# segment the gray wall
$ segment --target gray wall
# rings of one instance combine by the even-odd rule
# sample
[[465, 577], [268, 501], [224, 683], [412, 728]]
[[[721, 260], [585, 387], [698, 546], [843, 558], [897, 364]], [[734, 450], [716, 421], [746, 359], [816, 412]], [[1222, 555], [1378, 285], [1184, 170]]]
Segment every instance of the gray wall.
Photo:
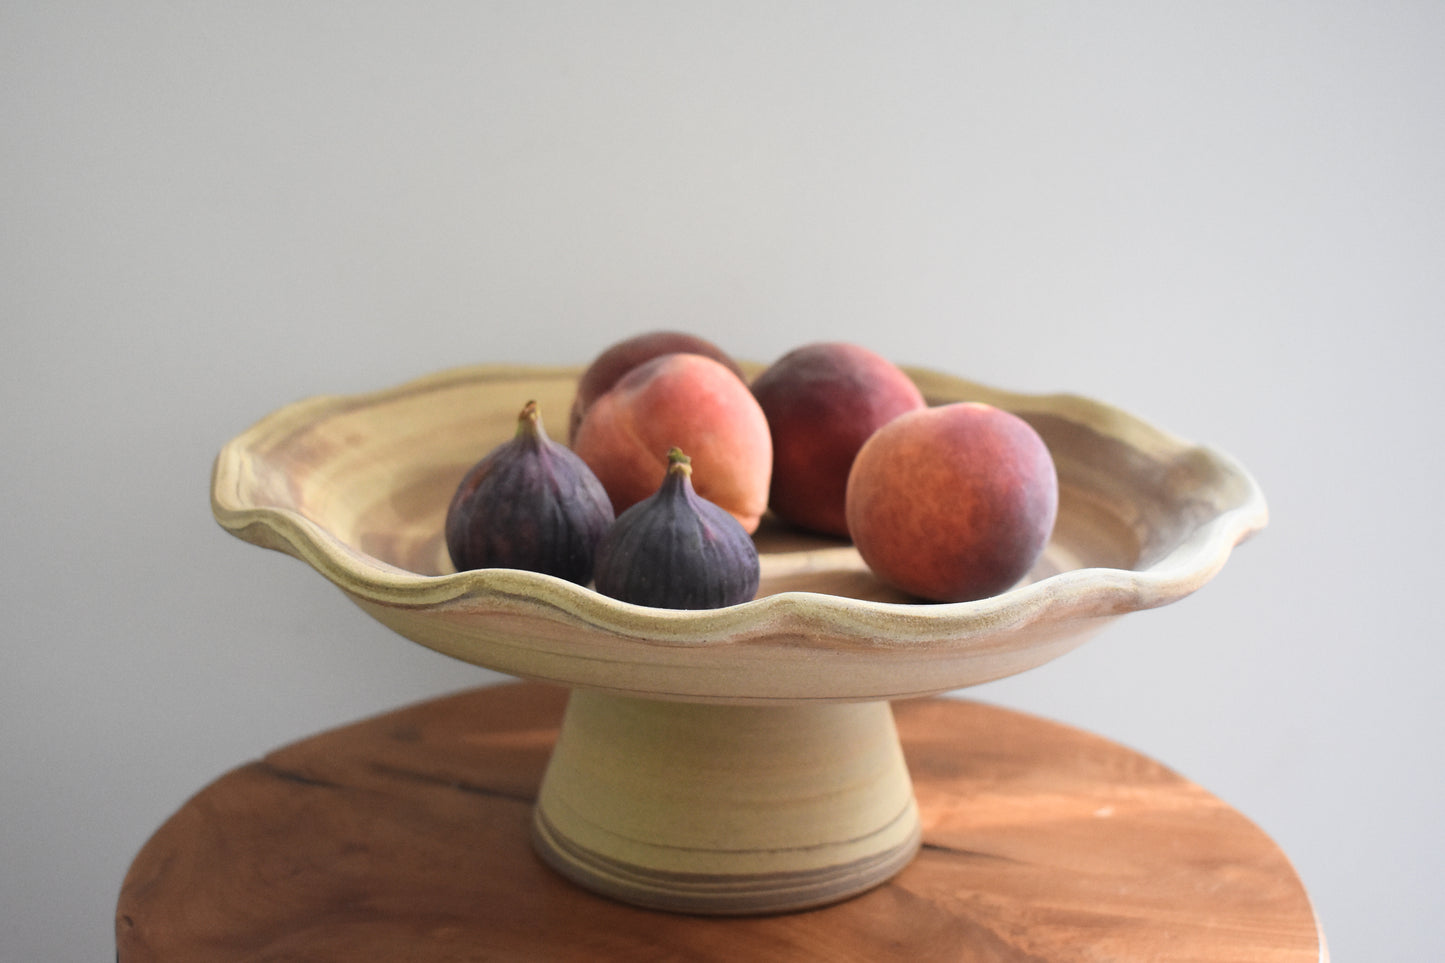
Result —
[[890, 356], [1022, 391], [1082, 391], [1240, 457], [1271, 499], [1272, 524], [1195, 597], [1129, 618], [1056, 664], [968, 693], [1092, 729], [1157, 757], [1244, 811], [1289, 852], [1318, 905], [1338, 960], [1445, 959], [1437, 912], [1442, 885], [1441, 780], [1440, 434], [1445, 194], [1445, 5], [1424, 3], [1013, 4], [100, 4], [0, 2], [0, 289], [3, 668], [0, 691], [0, 959], [106, 959], [118, 883], [139, 845], [189, 794], [235, 764], [315, 730], [496, 677], [389, 636], [302, 564], [225, 536], [208, 514], [208, 468], [217, 448], [266, 412], [305, 395], [377, 389], [444, 366], [481, 361], [582, 363], [615, 338], [654, 326], [693, 329], [756, 361], [811, 339], [855, 340]]

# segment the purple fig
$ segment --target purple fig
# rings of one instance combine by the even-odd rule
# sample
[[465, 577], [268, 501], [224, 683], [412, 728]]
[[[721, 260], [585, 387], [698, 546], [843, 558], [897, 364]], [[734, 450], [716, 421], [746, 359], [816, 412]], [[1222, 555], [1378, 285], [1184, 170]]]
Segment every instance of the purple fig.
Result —
[[615, 518], [610, 499], [590, 468], [566, 447], [547, 438], [536, 402], [529, 401], [520, 413], [515, 437], [492, 450], [466, 473], [450, 503], [445, 522], [445, 542], [457, 571], [499, 567], [541, 572], [584, 585], [592, 579], [596, 548]]
[[675, 447], [669, 453], [669, 468], [657, 493], [622, 512], [598, 548], [594, 587], [603, 594], [627, 602], [656, 607], [680, 609], [718, 608], [750, 601], [757, 591], [760, 576], [758, 554], [750, 535], [734, 516], [696, 493], [692, 485], [690, 459]]

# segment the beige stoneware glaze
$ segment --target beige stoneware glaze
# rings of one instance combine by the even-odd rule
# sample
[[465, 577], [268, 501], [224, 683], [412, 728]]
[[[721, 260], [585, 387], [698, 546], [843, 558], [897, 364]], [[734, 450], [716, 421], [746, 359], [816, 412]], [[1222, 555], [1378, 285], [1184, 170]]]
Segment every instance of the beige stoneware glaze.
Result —
[[512, 434], [522, 404], [535, 399], [554, 438], [563, 436], [578, 369], [480, 366], [444, 371], [383, 392], [300, 401], [266, 417], [222, 448], [214, 467], [211, 504], [219, 524], [242, 539], [298, 557], [329, 579], [361, 608], [408, 639], [473, 664], [574, 689], [534, 816], [537, 851], [563, 874], [600, 893], [649, 907], [701, 913], [772, 913], [836, 901], [880, 883], [906, 864], [919, 843], [918, 817], [888, 702], [971, 686], [1038, 666], [1080, 645], [1119, 614], [1174, 602], [1199, 588], [1223, 566], [1233, 547], [1266, 524], [1266, 503], [1249, 473], [1223, 453], [1182, 441], [1108, 405], [1070, 395], [1020, 396], [933, 372], [909, 369], [930, 404], [977, 399], [1012, 410], [1033, 424], [1050, 448], [1061, 480], [1059, 519], [1042, 558], [1022, 584], [992, 599], [950, 604], [916, 603], [878, 582], [847, 542], [804, 535], [766, 521], [756, 536], [763, 572], [756, 600], [713, 611], [668, 611], [628, 605], [550, 576], [509, 570], [453, 571], [441, 537], [446, 505], [466, 468]]

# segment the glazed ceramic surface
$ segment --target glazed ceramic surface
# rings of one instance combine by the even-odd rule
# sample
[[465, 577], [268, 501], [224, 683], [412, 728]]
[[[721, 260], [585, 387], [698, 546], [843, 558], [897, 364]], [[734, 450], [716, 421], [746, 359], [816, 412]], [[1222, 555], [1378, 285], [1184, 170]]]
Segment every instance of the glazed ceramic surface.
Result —
[[996, 597], [967, 603], [927, 604], [904, 597], [875, 579], [848, 542], [805, 535], [766, 520], [756, 537], [763, 570], [758, 598], [742, 605], [711, 611], [670, 611], [629, 605], [550, 576], [511, 570], [453, 571], [441, 536], [448, 499], [467, 468], [512, 433], [522, 404], [536, 399], [553, 438], [562, 439], [579, 369], [478, 366], [440, 372], [391, 389], [357, 396], [314, 398], [275, 411], [225, 446], [214, 463], [212, 507], [219, 524], [242, 539], [298, 557], [332, 582], [364, 610], [408, 639], [471, 663], [521, 677], [651, 699], [732, 704], [891, 700], [958, 689], [1033, 668], [1074, 648], [1118, 615], [1173, 602], [1200, 588], [1222, 567], [1234, 547], [1266, 523], [1265, 499], [1248, 473], [1228, 455], [1174, 437], [1108, 405], [1073, 395], [1025, 396], [924, 370], [908, 370], [931, 404], [977, 399], [1012, 410], [1035, 426], [1054, 456], [1060, 483], [1059, 519], [1043, 556], [1023, 583]]

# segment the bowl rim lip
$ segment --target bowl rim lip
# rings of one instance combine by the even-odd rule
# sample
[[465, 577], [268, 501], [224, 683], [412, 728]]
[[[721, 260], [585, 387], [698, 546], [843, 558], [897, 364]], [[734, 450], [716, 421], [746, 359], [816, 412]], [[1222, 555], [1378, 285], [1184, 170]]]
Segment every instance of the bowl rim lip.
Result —
[[[1006, 409], [1057, 415], [1092, 428], [1108, 426], [1119, 439], [1144, 438], [1205, 460], [1240, 493], [1229, 508], [1202, 520], [1184, 539], [1144, 568], [1083, 567], [1059, 572], [981, 600], [942, 603], [876, 601], [793, 589], [716, 610], [671, 610], [632, 605], [549, 575], [510, 569], [488, 569], [427, 576], [397, 567], [347, 545], [321, 525], [296, 510], [248, 502], [240, 465], [256, 441], [286, 426], [298, 430], [321, 418], [467, 382], [523, 377], [575, 377], [583, 369], [568, 365], [474, 364], [443, 369], [384, 388], [356, 393], [315, 395], [276, 408], [222, 446], [212, 465], [211, 504], [216, 522], [236, 537], [298, 557], [356, 600], [389, 608], [424, 609], [460, 605], [482, 608], [549, 610], [552, 617], [580, 622], [643, 642], [697, 644], [755, 635], [808, 635], [825, 625], [829, 636], [856, 639], [860, 644], [885, 645], [901, 642], [957, 642], [1043, 621], [1116, 615], [1172, 603], [1196, 591], [1221, 569], [1234, 549], [1266, 526], [1269, 512], [1259, 485], [1243, 465], [1219, 449], [1189, 442], [1110, 404], [1071, 392], [1033, 394], [1009, 391], [929, 368], [901, 365], [929, 399], [931, 388], [967, 389]], [[761, 368], [754, 362], [741, 362], [750, 373]]]

